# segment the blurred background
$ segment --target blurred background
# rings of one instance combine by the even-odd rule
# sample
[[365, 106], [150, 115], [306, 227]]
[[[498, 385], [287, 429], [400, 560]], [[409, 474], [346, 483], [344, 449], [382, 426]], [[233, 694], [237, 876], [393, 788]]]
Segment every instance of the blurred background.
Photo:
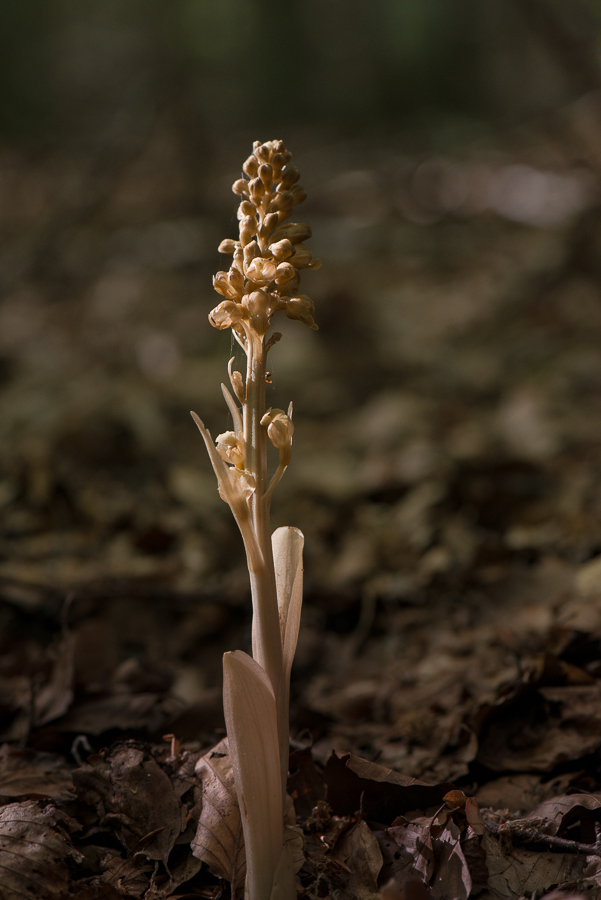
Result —
[[[320, 672], [342, 647], [364, 651], [368, 675], [348, 704], [370, 705], [375, 695], [368, 662], [413, 665], [428, 647], [412, 638], [438, 612], [443, 631], [464, 628], [485, 610], [528, 607], [522, 593], [544, 598], [544, 611], [515, 630], [535, 643], [550, 625], [554, 592], [601, 551], [601, 260], [601, 89], [598, 0], [303, 0], [127, 0], [3, 1], [0, 17], [0, 579], [4, 633], [4, 678], [40, 662], [40, 642], [61, 631], [57, 611], [70, 593], [77, 686], [93, 692], [114, 687], [116, 666], [127, 665], [118, 684], [146, 684], [139, 671], [159, 671], [183, 703], [197, 702], [218, 683], [221, 649], [248, 644], [248, 588], [242, 546], [188, 412], [193, 408], [216, 434], [229, 427], [219, 388], [232, 349], [229, 335], [210, 329], [206, 315], [217, 302], [210, 276], [225, 264], [216, 246], [237, 233], [232, 184], [255, 139], [284, 139], [310, 196], [298, 214], [313, 227], [311, 247], [324, 266], [303, 276], [303, 289], [316, 300], [318, 333], [286, 320], [283, 340], [272, 352], [272, 406], [295, 405], [294, 459], [274, 502], [274, 525], [296, 524], [306, 533], [307, 602], [296, 671], [298, 685]], [[304, 703], [314, 716], [330, 714], [321, 685]]]

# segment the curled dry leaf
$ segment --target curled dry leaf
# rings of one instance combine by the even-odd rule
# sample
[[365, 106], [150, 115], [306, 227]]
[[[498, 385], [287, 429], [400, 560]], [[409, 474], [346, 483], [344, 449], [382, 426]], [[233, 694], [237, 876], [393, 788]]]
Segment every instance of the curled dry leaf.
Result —
[[436, 866], [434, 878], [431, 883], [431, 894], [432, 900], [447, 900], [451, 897], [455, 900], [467, 900], [472, 890], [472, 880], [466, 859], [461, 846], [461, 832], [459, 828], [453, 821], [449, 821], [441, 831], [431, 839], [436, 861]]
[[206, 863], [214, 874], [231, 882], [234, 887], [243, 884], [246, 872], [245, 854], [241, 818], [237, 800], [232, 767], [227, 739], [224, 739], [197, 761], [195, 771], [202, 784], [202, 808], [195, 837], [191, 845], [194, 856]]
[[339, 758], [334, 752], [325, 766], [324, 777], [327, 787], [327, 799], [336, 815], [353, 815], [360, 807], [364, 818], [391, 825], [395, 818], [411, 810], [438, 807], [442, 804], [442, 797], [454, 787], [451, 783], [427, 784], [351, 754]]
[[71, 877], [67, 861], [81, 862], [82, 857], [73, 847], [67, 833], [61, 824], [65, 824], [73, 831], [79, 825], [50, 806], [43, 808], [40, 803], [30, 800], [23, 803], [9, 804], [0, 810], [0, 848], [2, 897], [26, 897], [32, 900], [49, 900], [53, 898], [64, 898], [70, 894]]
[[[456, 900], [468, 900], [473, 884], [472, 874], [462, 847], [462, 831], [451, 819], [442, 826], [434, 826], [431, 817], [419, 817], [410, 821], [404, 820], [400, 823], [377, 834], [384, 861], [382, 876], [387, 879], [394, 878], [397, 883], [402, 885], [407, 878], [419, 876], [424, 884], [430, 887], [430, 896], [436, 900], [448, 900], [449, 896]], [[468, 831], [468, 838], [474, 833]], [[481, 869], [481, 858], [478, 862]]]
[[589, 814], [601, 808], [601, 794], [592, 794], [576, 793], [552, 798], [540, 804], [528, 813], [526, 817], [511, 822], [511, 829], [517, 831], [520, 827], [526, 828], [533, 828], [546, 834], [555, 836], [571, 820], [581, 819], [589, 811], [588, 819], [598, 818]]

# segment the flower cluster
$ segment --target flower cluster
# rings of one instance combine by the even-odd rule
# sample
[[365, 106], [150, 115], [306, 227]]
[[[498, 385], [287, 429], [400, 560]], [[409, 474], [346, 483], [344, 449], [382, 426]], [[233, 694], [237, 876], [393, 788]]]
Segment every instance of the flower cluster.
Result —
[[219, 245], [219, 252], [234, 256], [229, 272], [218, 272], [213, 279], [215, 289], [225, 298], [209, 315], [210, 324], [219, 329], [232, 328], [242, 338], [246, 323], [262, 338], [267, 331], [275, 311], [283, 310], [288, 318], [300, 320], [313, 329], [317, 328], [313, 318], [314, 303], [307, 295], [299, 293], [300, 270], [306, 268], [317, 269], [321, 264], [319, 260], [313, 260], [311, 252], [304, 242], [312, 235], [308, 224], [286, 222], [295, 207], [306, 199], [306, 191], [300, 186], [298, 169], [290, 164], [292, 156], [282, 141], [256, 142], [253, 154], [243, 163], [243, 177], [234, 182], [232, 191], [241, 197], [238, 213], [239, 224], [239, 240], [226, 239]]

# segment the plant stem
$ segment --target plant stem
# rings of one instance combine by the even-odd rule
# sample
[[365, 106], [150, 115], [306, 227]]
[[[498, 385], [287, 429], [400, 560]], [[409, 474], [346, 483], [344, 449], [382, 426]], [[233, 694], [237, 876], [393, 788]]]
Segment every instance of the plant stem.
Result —
[[265, 411], [265, 393], [266, 349], [264, 340], [249, 328], [247, 335], [247, 356], [246, 401], [244, 405], [244, 433], [246, 452], [245, 469], [254, 476], [256, 488], [250, 502], [253, 526], [261, 556], [259, 563], [249, 557], [248, 561], [253, 607], [252, 640], [253, 656], [266, 672], [272, 684], [277, 708], [282, 783], [284, 794], [288, 769], [288, 692], [282, 678], [282, 646], [270, 530], [270, 497], [267, 493], [267, 442], [266, 429], [260, 423]]

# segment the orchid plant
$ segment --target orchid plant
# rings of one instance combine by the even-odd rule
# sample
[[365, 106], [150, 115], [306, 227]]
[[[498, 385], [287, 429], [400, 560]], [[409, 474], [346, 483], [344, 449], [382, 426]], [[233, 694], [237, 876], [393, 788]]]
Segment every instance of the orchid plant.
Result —
[[[235, 786], [242, 819], [247, 869], [245, 897], [249, 900], [291, 900], [297, 896], [289, 841], [285, 840], [284, 811], [289, 748], [289, 695], [290, 673], [298, 636], [302, 599], [302, 533], [294, 527], [283, 527], [270, 534], [270, 507], [273, 494], [290, 461], [293, 435], [292, 409], [266, 409], [265, 392], [268, 352], [282, 338], [279, 332], [270, 333], [272, 317], [280, 311], [314, 329], [314, 303], [299, 291], [301, 270], [320, 266], [304, 242], [312, 235], [308, 224], [288, 222], [294, 208], [307, 197], [283, 141], [256, 142], [251, 156], [243, 164], [243, 176], [234, 182], [233, 190], [239, 197], [239, 240], [225, 239], [218, 250], [233, 257], [229, 271], [216, 273], [213, 286], [224, 298], [211, 312], [208, 319], [217, 329], [230, 329], [246, 355], [246, 374], [237, 371], [231, 358], [228, 369], [232, 391], [221, 385], [234, 428], [218, 436], [215, 442], [197, 414], [192, 414], [206, 445], [216, 475], [220, 496], [230, 507], [243, 538], [250, 577], [253, 608], [252, 657], [239, 650], [224, 654], [224, 710]], [[278, 452], [278, 465], [272, 477], [268, 478], [267, 453], [268, 441]]]

